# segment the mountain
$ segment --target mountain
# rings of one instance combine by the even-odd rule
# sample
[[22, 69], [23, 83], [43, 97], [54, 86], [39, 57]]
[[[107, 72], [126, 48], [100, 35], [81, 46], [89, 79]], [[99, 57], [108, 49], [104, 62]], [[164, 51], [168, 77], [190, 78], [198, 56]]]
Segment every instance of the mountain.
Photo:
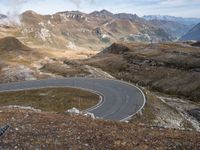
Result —
[[142, 17], [146, 20], [161, 20], [170, 21], [177, 22], [181, 24], [192, 26], [193, 26], [200, 22], [200, 18], [187, 18], [179, 17], [169, 16], [165, 15], [167, 16], [157, 15], [146, 15], [148, 16], [144, 16]]
[[108, 17], [113, 17], [114, 15], [114, 14], [104, 9], [100, 11], [95, 11], [89, 14], [90, 16], [99, 17], [107, 18]]
[[178, 39], [184, 35], [192, 28], [198, 23], [200, 22], [200, 18], [186, 18], [170, 16], [152, 15], [148, 15], [150, 16], [143, 16], [143, 20], [144, 18], [147, 22], [148, 21], [154, 25], [159, 27], [163, 29], [166, 32], [171, 35], [174, 39]]
[[123, 19], [135, 21], [136, 20], [141, 20], [143, 19], [139, 17], [135, 14], [122, 13], [114, 14], [113, 13], [106, 10], [103, 10], [99, 11], [95, 11], [89, 14], [92, 16], [99, 17], [109, 18], [107, 17], [109, 17], [117, 19]]
[[52, 46], [57, 48], [61, 48], [78, 49], [82, 47], [94, 50], [98, 50], [106, 47], [112, 43], [118, 41], [129, 41], [150, 42], [154, 42], [171, 41], [171, 35], [158, 26], [156, 26], [141, 18], [134, 14], [125, 14], [127, 13], [114, 14], [106, 10], [101, 11], [96, 11], [89, 14], [83, 13], [79, 11], [71, 11], [59, 12], [52, 15], [40, 15], [35, 12], [31, 11], [27, 11], [20, 15], [22, 25], [21, 30], [19, 34], [23, 38], [25, 42], [33, 43], [37, 45], [47, 45]]
[[194, 27], [186, 34], [179, 39], [182, 41], [190, 41], [188, 40], [200, 41], [200, 23], [198, 24]]
[[133, 21], [142, 21], [144, 20], [135, 14], [134, 14], [120, 13], [118, 14], [113, 15], [115, 16], [115, 18], [121, 19], [125, 19]]
[[191, 26], [186, 25], [176, 22], [172, 21], [160, 20], [149, 20], [149, 22], [153, 25], [158, 27], [162, 29], [167, 33], [171, 35], [173, 38], [174, 39], [178, 39], [188, 32], [191, 28]]

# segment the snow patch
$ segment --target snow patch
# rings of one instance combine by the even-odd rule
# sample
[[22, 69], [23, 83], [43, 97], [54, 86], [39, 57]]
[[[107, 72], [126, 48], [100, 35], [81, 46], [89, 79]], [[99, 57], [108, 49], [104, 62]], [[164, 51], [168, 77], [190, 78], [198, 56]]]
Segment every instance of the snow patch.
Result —
[[102, 38], [109, 38], [110, 36], [106, 34], [104, 34], [103, 33]]
[[75, 44], [76, 43], [74, 43], [70, 41], [66, 47], [72, 49], [76, 49], [77, 48]]

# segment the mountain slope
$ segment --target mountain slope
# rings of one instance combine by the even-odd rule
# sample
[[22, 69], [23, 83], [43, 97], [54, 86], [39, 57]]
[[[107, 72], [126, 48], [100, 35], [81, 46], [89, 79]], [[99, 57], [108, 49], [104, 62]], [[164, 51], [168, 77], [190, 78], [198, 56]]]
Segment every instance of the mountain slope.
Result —
[[198, 24], [193, 28], [186, 34], [179, 39], [182, 41], [186, 41], [191, 40], [200, 41], [200, 23]]
[[23, 44], [17, 39], [13, 37], [8, 37], [0, 39], [0, 49], [1, 53], [3, 50], [4, 52], [7, 51], [7, 52], [12, 51], [31, 51], [32, 49]]
[[200, 18], [185, 18], [179, 17], [167, 16], [155, 15], [152, 15], [148, 16], [143, 16], [143, 18], [151, 23], [155, 26], [157, 26], [161, 28], [166, 32], [170, 34], [174, 39], [178, 39], [184, 35], [192, 28], [198, 23], [200, 22]]
[[154, 15], [146, 15], [148, 16], [144, 16], [142, 17], [146, 20], [158, 20], [171, 21], [186, 25], [193, 26], [200, 22], [200, 18], [188, 18], [178, 17], [170, 16]]
[[200, 135], [198, 132], [192, 131], [169, 129], [160, 128], [156, 127], [151, 127], [146, 125], [140, 124], [122, 123], [99, 120], [93, 120], [89, 118], [81, 116], [58, 113], [41, 112], [34, 110], [16, 108], [14, 109], [2, 108], [0, 115], [2, 124], [6, 124], [8, 120], [12, 120], [12, 127], [6, 133], [1, 140], [1, 149], [70, 149], [113, 149], [117, 150], [128, 149], [186, 149], [192, 149], [194, 150], [199, 148]]
[[150, 20], [149, 22], [153, 24], [155, 26], [157, 26], [164, 30], [165, 32], [171, 35], [173, 35], [171, 36], [175, 39], [177, 39], [181, 37], [188, 32], [191, 28], [191, 26], [185, 25], [177, 22], [171, 21], [162, 20], [158, 20], [154, 19], [156, 20]]
[[151, 89], [168, 94], [173, 95], [186, 97], [194, 101], [199, 101], [200, 91], [200, 48], [196, 47], [191, 47], [190, 45], [186, 45], [175, 43], [157, 43], [153, 44], [135, 43], [114, 43], [109, 47], [102, 51], [101, 53], [87, 61], [87, 65], [93, 65], [102, 69], [110, 73], [119, 79], [123, 79], [127, 81], [131, 81], [140, 85], [145, 86]]
[[105, 10], [101, 11], [97, 11], [87, 14], [77, 11], [73, 11], [59, 12], [55, 14], [51, 15], [41, 15], [31, 11], [24, 12], [21, 16], [22, 27], [21, 30], [21, 37], [25, 37], [25, 42], [31, 42], [37, 45], [45, 45], [52, 46], [58, 48], [78, 49], [81, 47], [94, 50], [98, 50], [106, 47], [110, 45], [111, 43], [119, 41], [138, 41], [147, 42], [154, 41], [152, 42], [171, 41], [171, 36], [158, 26], [153, 25], [141, 18], [136, 15], [122, 13], [120, 14], [114, 14]]

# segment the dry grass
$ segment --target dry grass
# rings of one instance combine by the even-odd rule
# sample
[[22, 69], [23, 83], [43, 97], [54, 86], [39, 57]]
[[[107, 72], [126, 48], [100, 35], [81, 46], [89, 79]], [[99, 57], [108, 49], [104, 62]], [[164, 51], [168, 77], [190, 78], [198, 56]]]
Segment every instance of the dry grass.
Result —
[[65, 65], [67, 64], [53, 63], [48, 63], [44, 65], [42, 69], [41, 67], [41, 71], [51, 73], [56, 75], [60, 75], [65, 77], [80, 76], [84, 76], [89, 74], [89, 72], [82, 67], [80, 66], [75, 66], [73, 65], [68, 67], [68, 66]]
[[48, 113], [44, 112], [40, 113], [35, 113], [33, 112], [13, 109], [11, 110], [1, 110], [0, 117], [0, 124], [5, 124], [9, 121], [12, 121], [11, 126], [4, 136], [0, 139], [0, 149], [84, 149], [88, 150], [95, 149], [100, 149], [123, 150], [130, 149], [147, 150], [151, 149], [156, 150], [173, 149], [196, 150], [200, 148], [200, 135], [198, 132], [190, 131], [185, 131], [170, 129], [166, 129], [151, 127], [143, 125], [130, 124], [124, 123], [114, 122], [99, 120], [94, 120], [87, 118], [79, 116], [70, 116], [62, 114]]
[[127, 44], [127, 43], [122, 46], [121, 44], [114, 44], [96, 56], [84, 62], [90, 65], [100, 68], [110, 73], [114, 76], [119, 79], [123, 79], [144, 86], [148, 87], [153, 90], [175, 96], [182, 97], [189, 99], [193, 101], [199, 102], [200, 90], [200, 49], [195, 47], [191, 47], [190, 45], [187, 45], [176, 43], [145, 44], [139, 43]]
[[74, 107], [75, 107], [82, 110], [93, 106], [98, 103], [99, 99], [99, 96], [95, 94], [77, 89], [67, 88], [50, 88], [48, 89], [27, 90], [25, 91], [10, 92], [0, 93], [0, 106], [12, 105], [29, 106], [46, 111], [61, 112], [63, 112]]

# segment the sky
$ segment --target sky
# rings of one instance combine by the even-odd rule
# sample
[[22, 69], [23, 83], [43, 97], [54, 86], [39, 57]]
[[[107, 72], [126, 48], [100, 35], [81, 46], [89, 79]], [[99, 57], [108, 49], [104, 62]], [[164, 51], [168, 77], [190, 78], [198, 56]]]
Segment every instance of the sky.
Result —
[[19, 13], [23, 12], [27, 10], [32, 10], [42, 14], [52, 14], [56, 12], [70, 10], [78, 10], [87, 13], [91, 12], [95, 10], [100, 10], [105, 9], [114, 13], [120, 13], [122, 12], [127, 13], [131, 13], [136, 14], [140, 16], [147, 15], [165, 15], [185, 17], [191, 17], [200, 18], [200, 0], [0, 0], [0, 13], [6, 14], [11, 13]]

